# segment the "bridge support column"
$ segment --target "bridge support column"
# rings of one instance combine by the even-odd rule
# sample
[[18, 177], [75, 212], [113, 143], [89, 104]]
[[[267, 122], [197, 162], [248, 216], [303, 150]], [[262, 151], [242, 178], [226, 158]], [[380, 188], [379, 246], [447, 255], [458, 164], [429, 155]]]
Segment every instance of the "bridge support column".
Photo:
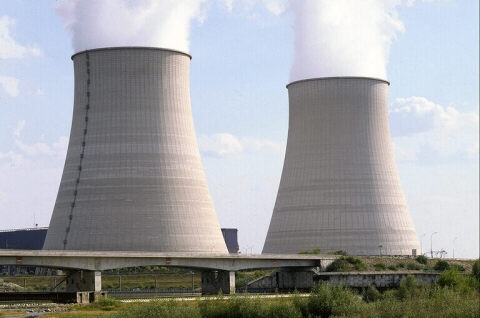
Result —
[[220, 291], [224, 294], [235, 294], [235, 271], [202, 271], [202, 294], [218, 294]]
[[82, 292], [86, 291], [95, 292], [101, 292], [101, 272], [99, 271], [75, 270], [71, 270], [73, 271], [68, 271], [67, 275], [66, 284], [66, 290], [69, 292]]

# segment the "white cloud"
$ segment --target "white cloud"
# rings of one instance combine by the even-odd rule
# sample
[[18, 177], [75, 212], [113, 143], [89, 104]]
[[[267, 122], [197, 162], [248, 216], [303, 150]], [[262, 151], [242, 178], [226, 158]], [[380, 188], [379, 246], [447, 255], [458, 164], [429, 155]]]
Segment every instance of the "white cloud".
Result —
[[27, 162], [24, 155], [20, 153], [12, 151], [9, 151], [5, 153], [0, 152], [0, 163], [4, 162], [5, 166], [15, 167], [25, 165], [23, 164]]
[[199, 137], [199, 147], [201, 152], [208, 155], [221, 156], [233, 155], [248, 152], [275, 151], [275, 152], [284, 150], [284, 145], [280, 143], [256, 138], [238, 138], [228, 133], [218, 133], [207, 136], [206, 134]]
[[61, 136], [56, 140], [50, 143], [44, 141], [45, 137], [43, 134], [38, 137], [40, 141], [31, 143], [26, 143], [20, 140], [21, 135], [26, 126], [26, 120], [19, 120], [15, 126], [10, 127], [16, 148], [11, 150], [6, 153], [0, 153], [0, 160], [5, 159], [16, 160], [27, 157], [34, 157], [37, 159], [43, 156], [60, 158], [64, 158], [67, 151], [69, 138]]
[[17, 97], [19, 94], [19, 89], [18, 87], [19, 81], [17, 78], [13, 77], [0, 75], [0, 87], [4, 90], [6, 94], [12, 97]]
[[22, 155], [31, 156], [49, 156], [62, 157], [66, 154], [68, 143], [68, 138], [63, 136], [56, 141], [50, 144], [43, 142], [37, 142], [30, 144], [26, 144], [18, 140], [15, 140], [15, 144]]
[[390, 110], [390, 120], [392, 133], [397, 159], [404, 160], [415, 160], [442, 161], [452, 159], [467, 159], [478, 158], [479, 150], [479, 114], [472, 112], [460, 112], [452, 107], [445, 107], [434, 103], [423, 97], [398, 98], [393, 104]]
[[435, 2], [450, 1], [448, 0], [404, 0], [403, 2], [407, 7], [411, 7], [411, 6], [415, 5], [416, 2], [432, 3]]
[[17, 123], [17, 124], [13, 129], [13, 135], [18, 138], [20, 135], [23, 129], [25, 128], [26, 122], [25, 120], [22, 120]]
[[[9, 30], [15, 25], [15, 20], [5, 15], [0, 17], [0, 59], [19, 59], [31, 56], [41, 56], [42, 54], [41, 50], [34, 46], [24, 46], [16, 42], [12, 37]], [[17, 78], [0, 74], [0, 88], [8, 95], [12, 97], [17, 97], [19, 94], [19, 81]]]
[[229, 12], [233, 12], [235, 5], [245, 12], [252, 12], [257, 5], [263, 6], [266, 10], [275, 15], [279, 15], [286, 11], [289, 1], [290, 0], [244, 0], [240, 1], [236, 0], [221, 0]]
[[283, 13], [286, 9], [288, 4], [288, 1], [284, 0], [263, 0], [261, 1], [268, 11], [275, 15], [279, 15]]
[[[21, 133], [25, 126], [25, 120], [17, 123], [12, 132], [16, 146], [5, 152], [0, 152], [0, 220], [0, 229], [23, 227], [31, 221], [33, 210], [36, 215], [36, 221], [43, 226], [48, 224], [59, 183], [68, 143], [68, 138], [63, 136], [51, 142], [39, 141], [30, 144], [19, 140]], [[16, 218], [7, 218], [14, 213]]]
[[247, 150], [250, 151], [260, 152], [261, 151], [267, 151], [282, 152], [285, 150], [285, 146], [283, 143], [277, 142], [261, 139], [249, 138], [245, 138], [247, 139], [242, 139], [242, 143]]
[[42, 54], [41, 50], [34, 46], [29, 46], [27, 47], [17, 43], [12, 37], [10, 33], [10, 28], [15, 25], [15, 20], [5, 15], [0, 18], [0, 59], [15, 58], [23, 58], [31, 56], [41, 56]]
[[223, 0], [223, 2], [229, 12], [232, 12], [233, 8], [233, 4], [234, 0]]
[[[12, 151], [6, 154], [0, 154], [0, 220], [0, 229], [21, 228], [33, 223], [33, 214], [36, 214], [36, 222], [42, 226], [47, 226], [49, 221], [59, 183], [62, 170], [62, 163], [63, 159], [48, 157], [32, 158], [28, 158], [17, 152]], [[2, 160], [2, 156], [7, 161]]]
[[227, 133], [218, 133], [210, 136], [202, 135], [199, 139], [199, 147], [201, 151], [207, 154], [214, 154], [222, 156], [227, 155], [240, 153], [243, 151], [243, 147], [238, 139], [232, 135]]
[[13, 134], [15, 138], [15, 148], [5, 152], [0, 152], [0, 166], [7, 167], [19, 167], [28, 165], [35, 161], [38, 165], [43, 162], [47, 165], [60, 162], [64, 160], [68, 146], [68, 138], [64, 136], [59, 137], [57, 140], [51, 143], [43, 142], [35, 142], [30, 144], [20, 141], [18, 138], [25, 126], [25, 121], [19, 121], [16, 127], [13, 128]]

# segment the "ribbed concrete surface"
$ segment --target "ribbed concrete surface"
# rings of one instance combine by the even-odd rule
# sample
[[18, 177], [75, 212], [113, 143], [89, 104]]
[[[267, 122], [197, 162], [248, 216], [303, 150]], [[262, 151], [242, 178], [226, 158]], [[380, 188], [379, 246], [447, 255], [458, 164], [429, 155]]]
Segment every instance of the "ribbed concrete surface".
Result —
[[342, 250], [358, 255], [375, 255], [379, 254], [408, 255], [415, 249], [420, 253], [420, 245], [408, 211], [396, 168], [389, 130], [387, 99], [388, 82], [367, 78], [321, 78], [291, 83], [288, 87], [290, 112], [288, 138], [284, 166], [276, 202], [264, 247], [263, 253], [291, 253], [318, 248], [323, 252]]
[[227, 253], [226, 248], [208, 189], [199, 154], [191, 112], [189, 81], [189, 69], [190, 57], [184, 53], [153, 48], [109, 48], [82, 52], [73, 56], [75, 76], [75, 89], [73, 118], [69, 145], [63, 175], [45, 243], [44, 249], [186, 252]]

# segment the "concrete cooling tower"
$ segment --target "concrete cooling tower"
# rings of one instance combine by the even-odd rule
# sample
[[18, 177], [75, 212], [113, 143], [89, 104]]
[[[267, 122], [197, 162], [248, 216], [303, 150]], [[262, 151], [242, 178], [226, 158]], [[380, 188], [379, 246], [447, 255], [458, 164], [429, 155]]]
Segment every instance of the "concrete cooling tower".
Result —
[[190, 55], [180, 52], [155, 48], [122, 47], [90, 50], [78, 53], [73, 56], [75, 79], [74, 106], [70, 138], [64, 171], [44, 247], [49, 250], [95, 250], [228, 253], [214, 209], [201, 162], [195, 134], [190, 102], [189, 75]]
[[411, 255], [413, 248], [420, 252], [420, 245], [404, 197], [396, 168], [389, 129], [387, 99], [388, 82], [371, 78], [338, 77], [303, 80], [287, 85], [289, 96], [289, 131], [283, 171], [276, 201], [264, 247], [262, 253], [297, 253], [302, 250], [308, 251], [318, 248], [323, 252], [342, 250], [354, 255]]

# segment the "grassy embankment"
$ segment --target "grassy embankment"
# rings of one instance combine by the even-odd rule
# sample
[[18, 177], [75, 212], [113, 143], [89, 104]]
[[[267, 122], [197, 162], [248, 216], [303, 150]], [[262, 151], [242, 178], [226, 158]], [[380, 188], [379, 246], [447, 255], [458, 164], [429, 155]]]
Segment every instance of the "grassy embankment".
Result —
[[153, 317], [167, 317], [171, 318], [180, 317], [278, 317], [298, 318], [303, 317], [459, 317], [480, 317], [480, 283], [470, 275], [461, 275], [455, 270], [448, 270], [443, 273], [438, 284], [428, 285], [419, 285], [412, 275], [402, 282], [400, 288], [381, 293], [371, 286], [359, 294], [349, 289], [342, 287], [333, 287], [325, 283], [320, 284], [307, 298], [300, 295], [293, 295], [289, 298], [264, 298], [243, 296], [219, 297], [202, 299], [198, 298], [191, 301], [179, 300], [155, 300], [145, 303], [123, 303], [110, 299], [105, 299], [95, 304], [84, 306], [76, 306], [73, 312], [65, 313], [56, 313], [48, 314], [42, 317], [140, 317], [144, 318]]
[[[67, 313], [50, 313], [42, 317], [140, 317], [144, 318], [155, 317], [267, 317], [375, 317], [480, 317], [480, 261], [476, 261], [470, 272], [465, 271], [461, 272], [458, 266], [437, 260], [433, 267], [446, 266], [451, 268], [443, 270], [437, 283], [429, 285], [420, 285], [413, 276], [408, 276], [401, 284], [399, 288], [386, 291], [381, 293], [372, 286], [358, 293], [343, 287], [333, 287], [325, 283], [318, 285], [313, 292], [305, 297], [295, 294], [290, 297], [266, 298], [255, 296], [221, 296], [206, 298], [194, 298], [189, 301], [184, 299], [172, 300], [163, 300], [159, 299], [144, 303], [122, 303], [116, 300], [106, 298], [94, 304], [83, 306], [74, 306], [72, 311]], [[356, 260], [349, 259], [353, 264], [357, 264]]]
[[[398, 260], [388, 260], [394, 263], [387, 265], [384, 259], [374, 258], [370, 260], [346, 256], [332, 268], [336, 270], [382, 270], [393, 265], [400, 268], [421, 267], [420, 269], [442, 271], [438, 284], [420, 285], [412, 275], [405, 279], [399, 288], [386, 291], [381, 293], [372, 286], [359, 293], [343, 287], [334, 287], [321, 283], [307, 298], [296, 294], [289, 298], [265, 298], [246, 296], [195, 298], [191, 301], [177, 300], [155, 300], [145, 303], [124, 303], [111, 299], [104, 299], [97, 303], [85, 306], [74, 306], [70, 313], [51, 313], [43, 317], [212, 317], [480, 317], [480, 261], [459, 264], [451, 261], [422, 259], [410, 260], [402, 267], [397, 265]], [[182, 273], [187, 277], [192, 278], [188, 273]]]

